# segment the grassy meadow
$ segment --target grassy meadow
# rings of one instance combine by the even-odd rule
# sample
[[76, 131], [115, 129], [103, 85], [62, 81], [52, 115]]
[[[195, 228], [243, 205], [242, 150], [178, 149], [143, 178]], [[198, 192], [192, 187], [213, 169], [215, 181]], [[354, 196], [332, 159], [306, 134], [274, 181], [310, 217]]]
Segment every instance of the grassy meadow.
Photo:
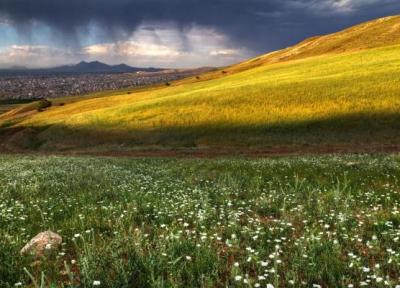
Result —
[[[143, 159], [68, 157], [0, 156], [0, 287], [274, 287], [397, 287], [400, 283], [400, 156], [353, 156], [290, 157], [263, 160], [230, 159], [208, 160]], [[20, 256], [19, 251], [31, 237], [49, 228], [64, 237], [61, 249], [36, 262], [27, 256]]]

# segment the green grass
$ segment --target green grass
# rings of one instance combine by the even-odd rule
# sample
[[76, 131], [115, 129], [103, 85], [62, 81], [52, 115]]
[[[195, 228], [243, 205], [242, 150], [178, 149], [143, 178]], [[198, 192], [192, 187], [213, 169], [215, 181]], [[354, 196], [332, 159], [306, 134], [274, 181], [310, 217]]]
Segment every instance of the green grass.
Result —
[[[255, 287], [265, 287], [268, 283], [278, 287], [311, 287], [316, 284], [326, 287], [359, 287], [364, 284], [368, 287], [394, 287], [400, 283], [400, 197], [400, 156], [345, 156], [284, 158], [263, 160], [228, 159], [222, 160], [133, 159], [11, 156], [0, 156], [0, 287], [14, 287], [15, 282], [33, 288], [28, 271], [40, 287], [92, 287], [95, 280], [100, 282], [102, 287]], [[31, 237], [49, 228], [63, 236], [63, 247], [34, 266], [32, 258], [19, 255], [19, 251]]]

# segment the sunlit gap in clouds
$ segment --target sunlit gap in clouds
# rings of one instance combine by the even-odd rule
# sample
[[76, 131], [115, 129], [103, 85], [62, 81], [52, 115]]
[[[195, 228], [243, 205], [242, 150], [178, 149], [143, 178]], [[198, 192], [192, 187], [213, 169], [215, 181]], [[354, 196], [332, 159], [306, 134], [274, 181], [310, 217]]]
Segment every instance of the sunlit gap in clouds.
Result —
[[[244, 47], [233, 44], [228, 36], [214, 28], [194, 24], [183, 28], [179, 27], [173, 23], [165, 23], [145, 22], [140, 25], [129, 35], [121, 39], [109, 40], [101, 37], [101, 27], [90, 25], [86, 30], [86, 39], [81, 34], [74, 44], [68, 45], [59, 41], [42, 25], [36, 24], [37, 29], [31, 31], [31, 36], [21, 38], [14, 28], [4, 20], [0, 25], [7, 26], [8, 39], [12, 38], [15, 42], [0, 48], [0, 66], [10, 66], [17, 62], [21, 62], [30, 67], [46, 67], [77, 62], [82, 60], [91, 61], [97, 60], [112, 64], [124, 63], [136, 66], [149, 66], [183, 68], [205, 66], [223, 66], [243, 60], [254, 55], [252, 51]], [[41, 33], [40, 37], [35, 34]]]

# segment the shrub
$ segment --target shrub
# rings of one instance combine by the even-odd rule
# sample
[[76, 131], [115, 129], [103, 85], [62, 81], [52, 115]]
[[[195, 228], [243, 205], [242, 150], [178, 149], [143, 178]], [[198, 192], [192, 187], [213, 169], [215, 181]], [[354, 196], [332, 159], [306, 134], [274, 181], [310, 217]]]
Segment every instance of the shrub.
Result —
[[49, 107], [51, 107], [52, 104], [51, 101], [50, 101], [46, 99], [40, 99], [42, 100], [38, 101], [37, 106], [37, 110], [40, 112]]

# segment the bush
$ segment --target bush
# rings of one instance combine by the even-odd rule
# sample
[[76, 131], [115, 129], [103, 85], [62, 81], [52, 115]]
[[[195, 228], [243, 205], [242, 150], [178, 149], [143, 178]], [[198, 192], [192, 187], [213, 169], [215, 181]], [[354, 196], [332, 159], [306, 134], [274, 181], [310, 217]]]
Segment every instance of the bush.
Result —
[[40, 99], [42, 100], [38, 101], [37, 106], [37, 110], [40, 112], [49, 107], [51, 107], [52, 104], [51, 101], [50, 101], [46, 99]]

